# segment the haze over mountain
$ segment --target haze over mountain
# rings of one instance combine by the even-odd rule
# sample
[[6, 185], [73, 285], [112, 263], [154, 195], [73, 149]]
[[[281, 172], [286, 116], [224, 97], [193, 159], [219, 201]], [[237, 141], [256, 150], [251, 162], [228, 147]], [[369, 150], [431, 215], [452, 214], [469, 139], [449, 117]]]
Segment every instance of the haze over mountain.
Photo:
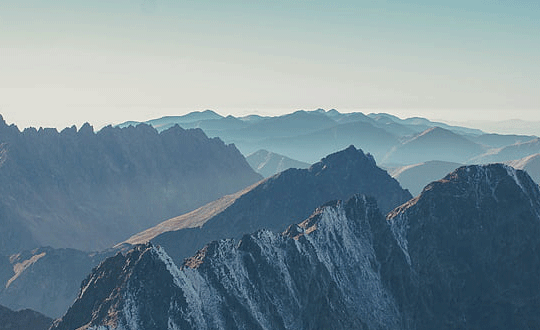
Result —
[[246, 159], [249, 164], [255, 171], [261, 175], [266, 178], [290, 168], [308, 168], [310, 164], [302, 162], [289, 158], [285, 156], [281, 155], [261, 149], [247, 156]]
[[439, 127], [432, 127], [412, 137], [401, 144], [396, 146], [389, 151], [382, 160], [383, 163], [414, 164], [434, 160], [463, 163], [468, 161], [471, 158], [484, 152], [484, 148], [464, 137], [449, 130]]
[[473, 158], [471, 161], [478, 163], [504, 162], [522, 158], [534, 154], [540, 153], [540, 138], [535, 138], [535, 139], [510, 145], [495, 149]]
[[358, 194], [345, 202], [331, 202], [320, 207], [306, 220], [291, 226], [282, 235], [263, 229], [238, 240], [212, 241], [191, 258], [180, 264], [169, 257], [167, 249], [150, 244], [138, 246], [128, 252], [108, 259], [93, 271], [82, 284], [78, 299], [63, 317], [51, 329], [147, 329], [154, 328], [211, 329], [417, 329], [534, 329], [540, 327], [540, 286], [540, 254], [540, 189], [525, 172], [503, 165], [463, 166], [424, 189], [421, 195], [390, 212], [385, 220], [373, 199]]
[[210, 139], [200, 130], [185, 130], [177, 126], [159, 133], [149, 125], [124, 128], [106, 127], [96, 133], [87, 123], [78, 130], [73, 126], [58, 132], [54, 129], [26, 129], [21, 133], [15, 125], [9, 126], [0, 118], [0, 254], [9, 254], [41, 246], [68, 247], [89, 251], [107, 248], [137, 232], [171, 217], [194, 209], [226, 194], [237, 191], [261, 179], [249, 166], [237, 149], [216, 138]]
[[458, 163], [439, 161], [427, 161], [427, 162], [399, 167], [389, 170], [389, 174], [399, 182], [401, 186], [410, 191], [413, 196], [417, 196], [428, 183], [438, 180], [462, 165]]
[[206, 242], [217, 239], [239, 237], [243, 234], [263, 228], [282, 232], [290, 223], [290, 218], [306, 218], [316, 206], [333, 199], [345, 199], [357, 193], [363, 193], [374, 197], [380, 205], [382, 211], [386, 212], [408, 200], [412, 197], [408, 191], [402, 189], [398, 182], [377, 166], [372, 156], [350, 145], [347, 149], [327, 156], [307, 169], [289, 169], [235, 194], [224, 197], [217, 201], [208, 204], [190, 213], [163, 222], [156, 226], [131, 237], [125, 243], [136, 244], [152, 241], [164, 247], [175, 260], [181, 261], [202, 247]]
[[517, 169], [521, 169], [527, 172], [535, 182], [540, 183], [540, 154], [535, 154], [528, 156], [521, 159], [509, 161], [505, 163]]
[[14, 310], [27, 309], [32, 309], [53, 318], [62, 316], [75, 299], [81, 282], [93, 268], [106, 258], [115, 254], [119, 250], [107, 250], [100, 253], [92, 253], [71, 249], [54, 249], [47, 246], [29, 251], [23, 251], [8, 257], [0, 257], [0, 268], [2, 272], [0, 278], [0, 303]]
[[[202, 128], [207, 135], [219, 137], [228, 143], [234, 143], [245, 156], [262, 148], [303, 162], [312, 163], [328, 154], [344, 148], [351, 144], [357, 145], [373, 154], [376, 159], [382, 159], [391, 147], [399, 144], [399, 138], [414, 135], [436, 126], [451, 130], [458, 134], [482, 135], [482, 131], [468, 128], [453, 126], [438, 122], [433, 122], [423, 118], [415, 118], [401, 119], [395, 116], [388, 114], [341, 113], [334, 109], [327, 111], [320, 109], [313, 111], [297, 111], [293, 113], [273, 117], [249, 116], [236, 118], [232, 116], [223, 117], [213, 111], [195, 112], [184, 116], [172, 117], [165, 117], [144, 122], [161, 129], [177, 124], [185, 128]], [[136, 122], [125, 122], [118, 126], [136, 125]]]

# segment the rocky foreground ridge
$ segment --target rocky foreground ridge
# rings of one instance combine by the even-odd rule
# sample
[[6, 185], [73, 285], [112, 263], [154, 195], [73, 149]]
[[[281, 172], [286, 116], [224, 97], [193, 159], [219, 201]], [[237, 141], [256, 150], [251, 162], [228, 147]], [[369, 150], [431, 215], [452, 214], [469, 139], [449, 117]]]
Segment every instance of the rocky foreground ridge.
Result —
[[107, 259], [84, 281], [78, 298], [63, 318], [56, 321], [52, 329], [400, 329], [533, 329], [540, 327], [540, 226], [540, 189], [526, 173], [503, 165], [494, 165], [461, 167], [441, 180], [428, 185], [420, 195], [392, 211], [385, 219], [371, 198], [359, 194], [344, 202], [330, 202], [317, 209], [309, 218], [279, 234], [264, 230], [233, 240], [214, 241], [181, 264], [175, 263], [163, 248], [152, 244], [140, 245], [126, 253]]

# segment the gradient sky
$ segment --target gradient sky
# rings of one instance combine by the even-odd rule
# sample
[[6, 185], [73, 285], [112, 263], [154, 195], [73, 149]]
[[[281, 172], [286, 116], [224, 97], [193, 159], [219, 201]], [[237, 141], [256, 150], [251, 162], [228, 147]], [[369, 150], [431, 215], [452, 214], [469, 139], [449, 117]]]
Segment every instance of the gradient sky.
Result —
[[20, 128], [30, 126], [51, 126], [60, 128], [88, 121], [98, 127], [127, 120], [145, 120], [166, 115], [178, 115], [197, 110], [212, 109], [222, 114], [240, 115], [249, 113], [272, 114], [291, 112], [298, 109], [335, 108], [341, 111], [388, 112], [404, 117], [415, 116], [451, 120], [518, 118], [540, 120], [540, 1], [448, 1], [433, 6], [433, 1], [423, 1], [213, 0], [93, 0], [1, 0], [0, 5], [0, 112], [9, 123], [16, 123]]

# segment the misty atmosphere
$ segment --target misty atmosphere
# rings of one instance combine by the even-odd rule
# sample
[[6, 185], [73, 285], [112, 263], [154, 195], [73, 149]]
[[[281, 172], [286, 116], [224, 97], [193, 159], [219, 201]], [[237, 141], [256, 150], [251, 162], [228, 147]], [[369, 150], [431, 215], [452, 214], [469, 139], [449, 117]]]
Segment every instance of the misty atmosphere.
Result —
[[540, 3], [525, 0], [510, 2], [459, 1], [443, 4], [412, 0], [372, 2], [302, 0], [244, 1], [176, 1], [164, 0], [74, 1], [2, 0], [0, 8], [0, 330], [369, 329], [423, 330], [440, 329], [540, 329], [540, 24]]

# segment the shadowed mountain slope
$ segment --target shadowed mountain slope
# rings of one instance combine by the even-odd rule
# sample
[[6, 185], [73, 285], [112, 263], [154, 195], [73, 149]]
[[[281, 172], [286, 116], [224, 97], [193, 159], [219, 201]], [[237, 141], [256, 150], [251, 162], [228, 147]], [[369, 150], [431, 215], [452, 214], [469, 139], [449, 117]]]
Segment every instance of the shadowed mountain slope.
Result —
[[433, 160], [462, 163], [466, 162], [471, 158], [485, 152], [485, 148], [473, 142], [468, 139], [449, 130], [438, 127], [430, 128], [395, 147], [383, 157], [382, 163], [415, 164]]
[[540, 138], [536, 138], [526, 142], [518, 143], [492, 150], [486, 153], [472, 159], [473, 162], [480, 163], [505, 162], [522, 158], [535, 154], [540, 153]]
[[98, 253], [91, 253], [70, 249], [56, 249], [45, 247], [28, 251], [24, 251], [6, 258], [0, 265], [5, 273], [0, 279], [0, 303], [14, 310], [27, 309], [29, 308], [54, 318], [59, 317], [65, 313], [76, 297], [81, 282], [93, 268], [106, 258], [115, 254], [117, 250], [111, 250]]
[[334, 198], [345, 199], [356, 193], [363, 193], [376, 198], [382, 210], [386, 212], [411, 198], [410, 193], [400, 187], [398, 182], [389, 176], [387, 172], [377, 167], [372, 157], [351, 146], [349, 148], [326, 157], [308, 169], [290, 169], [258, 183], [236, 194], [222, 198], [188, 214], [164, 222], [132, 237], [125, 242], [132, 244], [144, 243], [150, 240], [166, 248], [169, 254], [176, 260], [182, 260], [192, 254], [206, 242], [217, 239], [231, 237], [239, 237], [243, 234], [263, 228], [278, 231], [284, 230], [290, 223], [290, 218], [306, 218], [316, 206]]
[[13, 311], [5, 307], [0, 305], [0, 330], [45, 330], [49, 328], [54, 320], [34, 311], [26, 309], [19, 311]]

